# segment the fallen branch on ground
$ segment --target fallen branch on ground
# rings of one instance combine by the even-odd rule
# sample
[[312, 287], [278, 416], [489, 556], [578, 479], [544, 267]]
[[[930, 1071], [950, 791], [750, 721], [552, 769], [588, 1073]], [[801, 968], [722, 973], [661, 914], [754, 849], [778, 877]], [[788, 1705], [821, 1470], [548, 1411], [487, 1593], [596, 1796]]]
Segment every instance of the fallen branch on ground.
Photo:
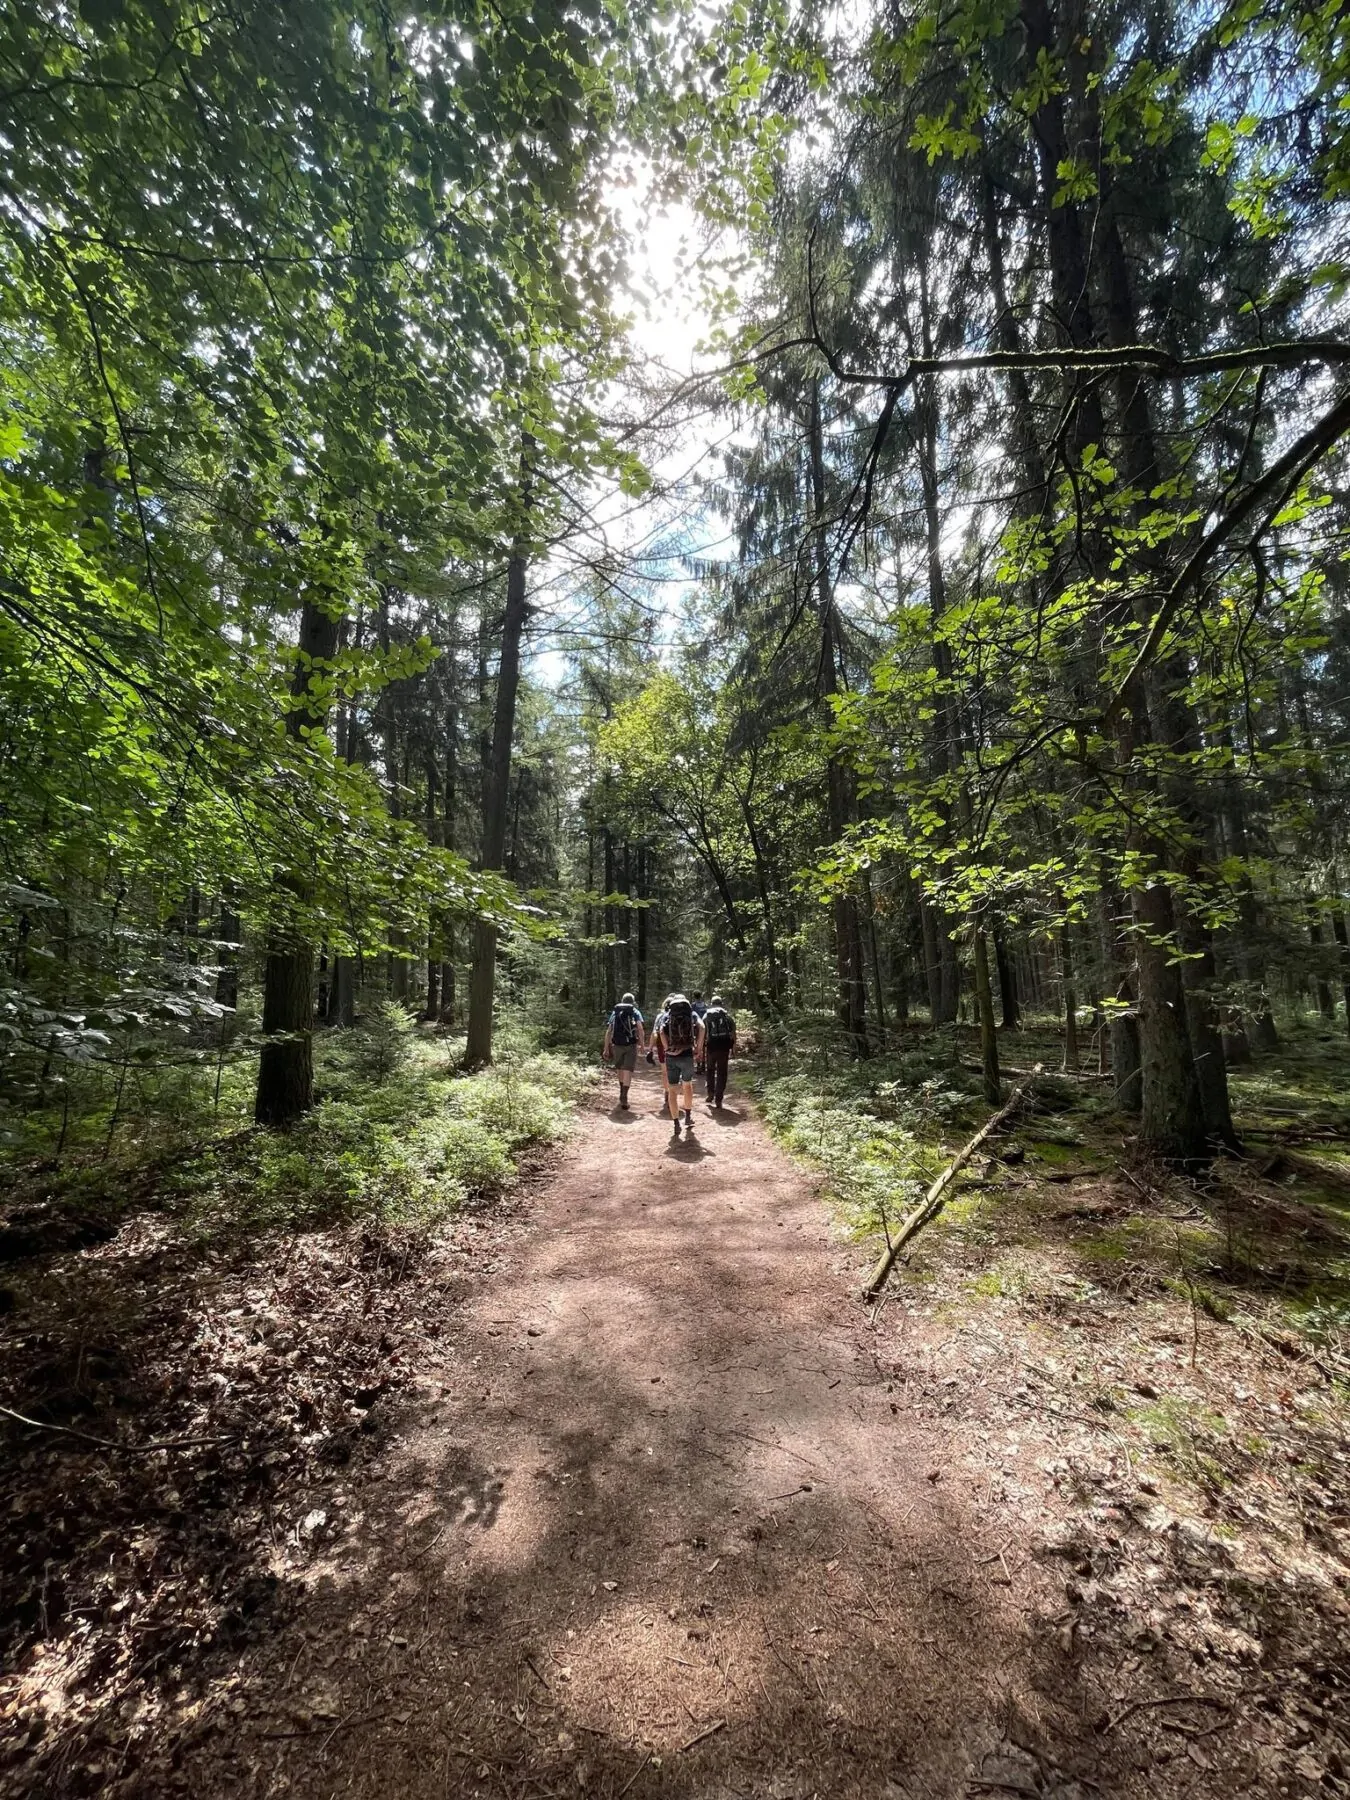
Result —
[[869, 1302], [876, 1299], [885, 1286], [901, 1248], [941, 1211], [956, 1178], [975, 1152], [1015, 1114], [1044, 1070], [1044, 1065], [1038, 1063], [996, 1114], [992, 1116], [932, 1183], [922, 1201], [908, 1216], [875, 1267], [865, 1289], [864, 1299]]
[[238, 1443], [239, 1435], [161, 1440], [142, 1444], [128, 1443], [91, 1434], [72, 1427], [34, 1419], [6, 1406], [0, 1405], [1, 1414], [33, 1429], [64, 1435], [106, 1449], [134, 1455], [149, 1454], [163, 1450], [223, 1446]]

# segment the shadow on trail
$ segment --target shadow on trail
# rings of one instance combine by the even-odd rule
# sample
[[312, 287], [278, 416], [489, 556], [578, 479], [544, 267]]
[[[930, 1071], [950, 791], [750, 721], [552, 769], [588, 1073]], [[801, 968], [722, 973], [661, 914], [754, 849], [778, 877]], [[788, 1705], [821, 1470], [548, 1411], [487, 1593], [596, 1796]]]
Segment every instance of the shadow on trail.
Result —
[[[968, 1782], [1070, 1800], [1086, 1790], [1062, 1782], [1073, 1731], [1045, 1750], [1043, 1714], [1081, 1723], [1090, 1706], [1073, 1666], [1027, 1638], [967, 1495], [925, 1478], [927, 1450], [885, 1400], [886, 1380], [819, 1242], [772, 1229], [786, 1220], [820, 1236], [819, 1206], [758, 1132], [727, 1140], [717, 1164], [695, 1143], [646, 1146], [687, 1164], [688, 1180], [634, 1193], [614, 1172], [645, 1150], [600, 1128], [556, 1181], [509, 1277], [489, 1284], [469, 1309], [456, 1394], [407, 1418], [388, 1471], [368, 1486], [341, 1542], [312, 1559], [308, 1594], [285, 1640], [261, 1648], [241, 1669], [247, 1713], [183, 1772], [192, 1792], [369, 1797], [580, 1795], [603, 1800], [920, 1796], [965, 1794]], [[486, 1335], [507, 1309], [540, 1325], [530, 1343]]]

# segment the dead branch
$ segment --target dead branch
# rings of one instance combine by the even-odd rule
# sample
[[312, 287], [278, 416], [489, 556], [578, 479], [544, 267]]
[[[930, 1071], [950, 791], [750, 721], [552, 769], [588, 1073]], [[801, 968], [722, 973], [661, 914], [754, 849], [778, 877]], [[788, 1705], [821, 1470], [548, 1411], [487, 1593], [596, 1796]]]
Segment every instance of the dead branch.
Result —
[[238, 1436], [187, 1438], [156, 1441], [141, 1445], [101, 1437], [70, 1427], [34, 1419], [0, 1404], [0, 1413], [34, 1429], [65, 1435], [101, 1448], [131, 1454], [148, 1454], [163, 1450], [223, 1446], [238, 1442]]
[[920, 1204], [912, 1211], [876, 1265], [865, 1289], [865, 1300], [870, 1302], [876, 1299], [885, 1285], [900, 1251], [904, 1245], [941, 1211], [956, 1178], [969, 1160], [984, 1143], [1013, 1117], [1044, 1070], [1044, 1064], [1037, 1063], [999, 1111], [991, 1117], [931, 1184]]

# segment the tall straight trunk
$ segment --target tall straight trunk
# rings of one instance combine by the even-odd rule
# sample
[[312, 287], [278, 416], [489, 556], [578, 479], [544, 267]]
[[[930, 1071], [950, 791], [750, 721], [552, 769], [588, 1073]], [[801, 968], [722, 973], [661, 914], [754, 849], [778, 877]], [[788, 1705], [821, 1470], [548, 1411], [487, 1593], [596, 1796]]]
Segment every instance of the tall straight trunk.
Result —
[[[922, 378], [917, 399], [919, 466], [923, 498], [932, 655], [941, 690], [936, 706], [930, 756], [934, 774], [942, 778], [958, 767], [962, 755], [961, 732], [955, 697], [950, 690], [952, 667], [950, 649], [940, 629], [946, 609], [946, 589], [942, 563], [938, 457], [938, 410], [935, 380], [931, 375]], [[957, 949], [951, 922], [940, 908], [934, 907], [938, 955], [938, 987], [934, 1023], [951, 1024], [957, 1019], [960, 997], [960, 975]], [[926, 251], [918, 255], [921, 336], [925, 357], [933, 354], [934, 344]]]
[[[310, 897], [308, 881], [300, 871], [286, 870], [275, 874], [278, 904], [269, 933], [263, 976], [263, 1045], [260, 1053], [254, 1112], [257, 1124], [283, 1127], [301, 1116], [313, 1106], [313, 1039], [315, 1004], [315, 954], [305, 926], [304, 909]], [[291, 703], [286, 720], [286, 734], [298, 742], [305, 731], [321, 729], [327, 717], [327, 703], [310, 683], [321, 684], [337, 651], [340, 621], [316, 601], [307, 598], [302, 607]]]
[[[839, 691], [839, 619], [830, 575], [826, 531], [826, 496], [819, 380], [812, 381], [809, 422], [810, 471], [819, 622], [821, 634], [818, 681], [826, 724], [834, 724], [829, 698]], [[838, 987], [837, 1013], [855, 1056], [866, 1057], [870, 1052], [866, 1021], [866, 990], [861, 932], [856, 897], [848, 890], [839, 891], [832, 902]], [[851, 821], [852, 795], [848, 768], [840, 755], [832, 750], [826, 763], [828, 820], [832, 843], [840, 843]]]
[[[458, 718], [454, 685], [456, 665], [451, 661], [451, 696], [447, 706], [444, 730], [445, 746], [441, 840], [444, 848], [453, 852], [457, 845]], [[439, 1020], [452, 1029], [455, 1023], [456, 994], [455, 931], [453, 916], [446, 914], [443, 924], [441, 954]]]
[[607, 903], [604, 909], [604, 931], [605, 1003], [607, 1007], [618, 999], [619, 991], [616, 985], [617, 963], [615, 940], [617, 936], [617, 912], [609, 898], [616, 890], [617, 882], [614, 841], [610, 826], [606, 824], [602, 830], [604, 866], [604, 891]]
[[240, 916], [233, 910], [231, 898], [227, 895], [220, 899], [217, 918], [217, 935], [219, 942], [217, 953], [218, 966], [215, 984], [214, 996], [216, 1004], [233, 1009], [238, 1006], [238, 962], [240, 931]]
[[[1140, 949], [1140, 1024], [1144, 1088], [1142, 1139], [1147, 1146], [1187, 1165], [1202, 1161], [1213, 1140], [1236, 1144], [1220, 1037], [1207, 984], [1212, 978], [1213, 959], [1204, 925], [1189, 914], [1162, 880], [1133, 888], [1140, 937], [1156, 932], [1162, 918], [1168, 919], [1167, 934], [1190, 958], [1165, 977], [1165, 991], [1153, 985], [1163, 978], [1156, 944]], [[1174, 660], [1146, 673], [1135, 721], [1153, 743], [1181, 752], [1196, 747], [1199, 730], [1182, 690], [1188, 673]], [[1141, 496], [1135, 511], [1142, 518], [1160, 474], [1148, 394], [1137, 372], [1118, 378], [1118, 404], [1123, 423], [1123, 463], [1132, 485]], [[1124, 252], [1113, 208], [1099, 232], [1107, 296], [1108, 337], [1117, 347], [1136, 341], [1137, 325]], [[1162, 776], [1162, 790], [1188, 828], [1194, 842], [1178, 857], [1147, 831], [1137, 832], [1137, 848], [1161, 870], [1176, 860], [1189, 877], [1199, 874], [1199, 845], [1205, 830], [1187, 775]], [[1148, 625], [1153, 601], [1142, 595], [1136, 604], [1137, 623]], [[1159, 1073], [1164, 1085], [1152, 1104], [1147, 1092], [1151, 1070]], [[1144, 565], [1160, 560], [1145, 544], [1138, 553]], [[1174, 1004], [1170, 989], [1180, 985], [1184, 1003]], [[1148, 774], [1141, 778], [1151, 787], [1157, 778]]]
[[[523, 530], [515, 542], [508, 569], [489, 764], [485, 772], [482, 866], [485, 870], [500, 870], [503, 860], [523, 631], [530, 612], [527, 598], [528, 546]], [[470, 980], [469, 1013], [465, 1064], [471, 1068], [491, 1062], [498, 931], [494, 923], [480, 918], [475, 924], [473, 965]], [[528, 477], [522, 473], [522, 514], [529, 512]]]
[[903, 929], [897, 940], [893, 937], [890, 950], [890, 962], [892, 1003], [898, 1026], [903, 1030], [909, 1023], [910, 989], [909, 982], [909, 954], [910, 948], [907, 934]]
[[1075, 1071], [1081, 1066], [1077, 1024], [1077, 999], [1070, 927], [1066, 924], [1060, 931], [1061, 989], [1065, 1034], [1064, 1067]]
[[1002, 1014], [1002, 1024], [1005, 1031], [1020, 1028], [1021, 1012], [1014, 964], [1008, 953], [1006, 939], [1002, 928], [995, 926], [992, 932]]
[[[1195, 1165], [1207, 1155], [1209, 1132], [1191, 1040], [1184, 982], [1173, 951], [1178, 942], [1172, 891], [1163, 879], [1141, 880], [1132, 885], [1133, 922], [1138, 945], [1140, 1046], [1143, 1092], [1141, 1142], [1169, 1160]], [[1089, 243], [1079, 205], [1057, 199], [1063, 166], [1072, 158], [1064, 94], [1067, 90], [1086, 114], [1096, 105], [1085, 59], [1092, 48], [1090, 35], [1074, 29], [1074, 19], [1058, 32], [1048, 0], [1022, 0], [1026, 65], [1034, 68], [1043, 54], [1067, 74], [1062, 86], [1045, 94], [1032, 117], [1041, 201], [1056, 312], [1070, 344], [1085, 348], [1096, 342], [1091, 303]], [[1146, 792], [1157, 786], [1152, 768], [1136, 754], [1151, 743], [1170, 744], [1174, 741], [1167, 714], [1176, 686], [1155, 669], [1145, 682], [1145, 695], [1131, 697], [1130, 718], [1122, 724], [1116, 753], [1131, 785]], [[1136, 341], [1137, 324], [1116, 220], [1108, 204], [1094, 223], [1092, 243], [1104, 293], [1107, 341], [1119, 347]], [[1159, 476], [1146, 394], [1137, 375], [1125, 371], [1116, 383], [1125, 469], [1145, 511]], [[1089, 384], [1073, 407], [1067, 435], [1070, 458], [1077, 465], [1090, 444], [1104, 442], [1104, 422], [1097, 388]], [[1138, 823], [1130, 829], [1129, 847], [1138, 862], [1166, 869], [1166, 845]], [[1091, 528], [1082, 540], [1090, 569], [1100, 575], [1100, 547]], [[1125, 622], [1109, 609], [1105, 622], [1118, 627]]]
[[1335, 1018], [1335, 1005], [1326, 971], [1324, 956], [1325, 935], [1314, 902], [1308, 901], [1307, 908], [1309, 941], [1313, 952], [1314, 992], [1319, 1013], [1326, 1022], [1333, 1022]]
[[[648, 968], [648, 926], [649, 908], [643, 904], [637, 910], [637, 942], [636, 995], [639, 1009], [645, 1011], [647, 1000]], [[645, 901], [649, 895], [649, 851], [646, 845], [640, 845], [638, 855], [638, 883], [637, 898]]]
[[782, 1003], [781, 980], [771, 898], [771, 886], [766, 856], [749, 795], [738, 795], [752, 851], [768, 969], [768, 986], [770, 1002], [776, 1007]]
[[887, 1030], [881, 957], [871, 885], [870, 876], [864, 873], [863, 885], [866, 904], [868, 945], [873, 977], [875, 1000], [875, 1013], [880, 1044], [884, 1052]]
[[352, 1028], [355, 1022], [356, 977], [357, 973], [356, 959], [350, 955], [340, 955], [335, 958], [333, 999], [330, 1011], [332, 1025], [341, 1028]]
[[1338, 957], [1342, 981], [1342, 992], [1347, 1032], [1350, 1032], [1350, 936], [1343, 907], [1337, 906], [1331, 914], [1332, 929], [1338, 949]]
[[1099, 898], [1099, 932], [1105, 993], [1120, 1004], [1107, 1010], [1107, 1029], [1115, 1104], [1125, 1111], [1138, 1114], [1142, 1105], [1141, 1057], [1134, 981], [1127, 962], [1119, 921], [1125, 903], [1111, 890], [1103, 886]]
[[987, 944], [984, 929], [977, 924], [974, 930], [974, 982], [981, 1043], [984, 1098], [992, 1105], [997, 1105], [1002, 1097], [997, 1032], [993, 1003]]
[[933, 1026], [941, 1022], [941, 968], [935, 909], [921, 894], [918, 900], [930, 1020]]

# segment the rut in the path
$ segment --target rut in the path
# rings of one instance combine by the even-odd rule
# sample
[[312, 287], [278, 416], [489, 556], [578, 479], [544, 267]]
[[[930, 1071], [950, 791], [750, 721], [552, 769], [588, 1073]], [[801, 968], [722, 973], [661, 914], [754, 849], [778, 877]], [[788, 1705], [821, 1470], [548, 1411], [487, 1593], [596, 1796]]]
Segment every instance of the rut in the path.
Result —
[[[589, 1111], [560, 1171], [544, 1185], [513, 1259], [469, 1298], [460, 1341], [446, 1348], [442, 1399], [395, 1447], [386, 1475], [364, 1495], [364, 1528], [320, 1570], [294, 1629], [257, 1655], [248, 1673], [267, 1687], [304, 1651], [298, 1690], [314, 1700], [314, 1724], [296, 1736], [244, 1722], [230, 1749], [246, 1792], [323, 1796], [566, 1795], [957, 1795], [1018, 1756], [1003, 1736], [1009, 1718], [1035, 1716], [1034, 1677], [1012, 1593], [989, 1579], [990, 1554], [973, 1503], [898, 1402], [847, 1278], [860, 1259], [832, 1236], [828, 1212], [734, 1091], [720, 1116], [698, 1103], [694, 1140], [674, 1143], [645, 1070], [624, 1114], [608, 1089]], [[199, 1769], [199, 1792], [223, 1773]]]

